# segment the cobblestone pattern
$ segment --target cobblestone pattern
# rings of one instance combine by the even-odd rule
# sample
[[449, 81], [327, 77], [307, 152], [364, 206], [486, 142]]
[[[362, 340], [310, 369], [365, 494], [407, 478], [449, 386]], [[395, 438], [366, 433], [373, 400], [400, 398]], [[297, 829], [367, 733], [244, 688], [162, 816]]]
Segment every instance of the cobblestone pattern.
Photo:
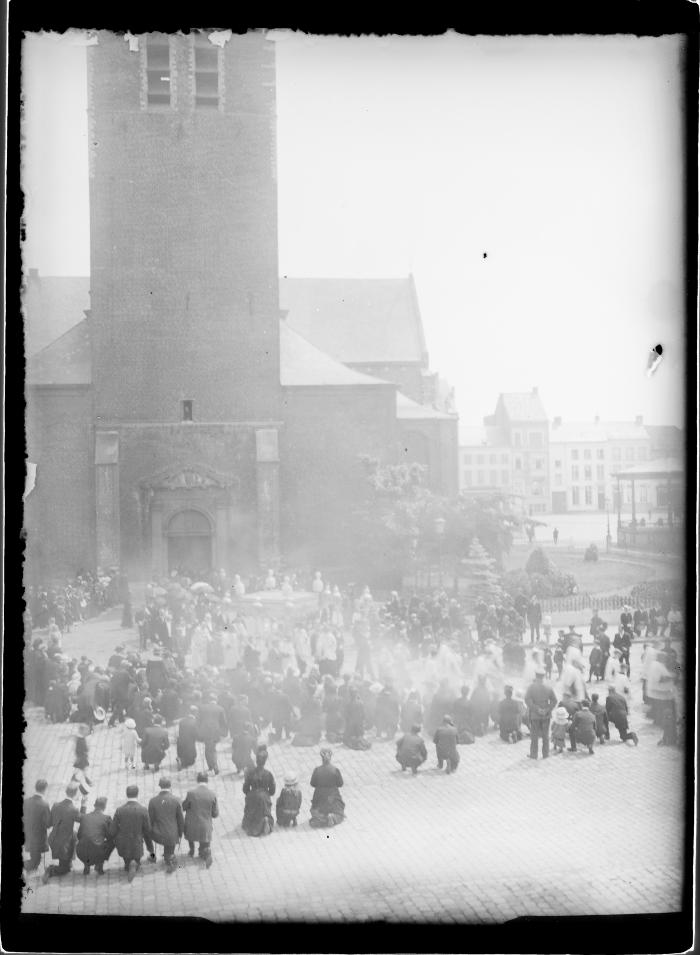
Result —
[[[474, 745], [461, 747], [459, 772], [448, 777], [435, 768], [434, 752], [417, 778], [399, 771], [392, 743], [378, 742], [366, 753], [335, 747], [335, 761], [345, 778], [346, 821], [334, 830], [313, 830], [308, 826], [311, 770], [319, 762], [317, 748], [302, 749], [285, 742], [271, 746], [268, 765], [280, 784], [284, 771], [298, 770], [304, 798], [299, 826], [258, 840], [245, 835], [240, 827], [243, 811], [242, 778], [234, 774], [227, 741], [218, 744], [221, 775], [209, 781], [219, 799], [221, 817], [215, 822], [212, 869], [188, 857], [185, 843], [177, 872], [166, 876], [159, 851], [157, 864], [146, 863], [130, 885], [115, 852], [101, 878], [84, 875], [77, 859], [72, 874], [42, 886], [39, 874], [27, 877], [23, 912], [132, 915], [194, 915], [216, 920], [368, 920], [491, 923], [527, 915], [576, 915], [671, 912], [680, 910], [683, 818], [683, 755], [680, 750], [656, 747], [659, 731], [642, 715], [639, 686], [635, 685], [632, 726], [639, 734], [639, 748], [613, 740], [589, 753], [555, 755], [547, 761], [526, 759], [527, 739], [516, 745], [503, 744], [493, 731]], [[49, 802], [59, 799], [72, 770], [74, 726], [44, 724], [40, 709], [27, 711], [25, 780], [30, 787], [40, 774], [50, 780]], [[138, 782], [143, 803], [157, 791], [158, 775], [139, 769], [128, 774], [121, 764], [119, 728], [98, 727], [89, 739], [94, 795], [107, 795], [110, 815], [124, 801], [127, 782]], [[111, 614], [66, 636], [66, 648], [102, 661], [124, 634]], [[181, 797], [195, 782], [195, 770], [176, 772], [173, 747], [161, 768], [171, 773], [174, 792]]]

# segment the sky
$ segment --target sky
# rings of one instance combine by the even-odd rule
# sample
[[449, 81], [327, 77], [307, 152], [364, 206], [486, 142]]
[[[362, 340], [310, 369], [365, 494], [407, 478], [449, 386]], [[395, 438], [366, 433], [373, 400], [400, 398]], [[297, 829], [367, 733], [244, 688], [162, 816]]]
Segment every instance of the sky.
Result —
[[[500, 392], [538, 390], [548, 414], [572, 421], [644, 417], [645, 424], [684, 424], [683, 159], [680, 38], [594, 37], [318, 37], [275, 31], [277, 70], [277, 138], [279, 265], [281, 275], [331, 277], [414, 277], [432, 366], [454, 386], [461, 421], [472, 426], [492, 412]], [[23, 62], [23, 180], [26, 234], [24, 265], [46, 275], [89, 275], [89, 249], [85, 37], [78, 34], [31, 35], [25, 40]], [[665, 356], [651, 379], [646, 373], [649, 349], [661, 342]]]

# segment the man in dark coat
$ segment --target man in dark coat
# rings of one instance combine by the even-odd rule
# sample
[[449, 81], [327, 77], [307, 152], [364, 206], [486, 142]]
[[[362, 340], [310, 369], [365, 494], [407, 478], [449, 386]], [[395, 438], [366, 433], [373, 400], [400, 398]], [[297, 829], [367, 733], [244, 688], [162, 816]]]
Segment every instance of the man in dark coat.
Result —
[[225, 737], [228, 732], [225, 711], [216, 701], [214, 694], [210, 694], [208, 700], [200, 707], [199, 718], [199, 738], [205, 743], [205, 757], [208, 769], [218, 775], [219, 771], [216, 750], [216, 746], [220, 738]]
[[144, 841], [152, 859], [155, 857], [148, 812], [146, 808], [137, 802], [139, 790], [137, 786], [131, 785], [126, 788], [127, 802], [116, 810], [110, 830], [118, 853], [124, 862], [125, 869], [128, 874], [128, 881], [132, 882], [140, 865], [144, 847]]
[[437, 728], [433, 740], [436, 746], [436, 752], [439, 770], [443, 768], [443, 763], [446, 763], [446, 771], [448, 774], [457, 770], [460, 758], [457, 748], [457, 731], [451, 716], [445, 715], [441, 726]]
[[120, 667], [113, 675], [110, 682], [110, 689], [112, 701], [112, 712], [108, 726], [114, 726], [117, 721], [122, 722], [126, 717], [126, 712], [129, 705], [130, 691], [132, 680], [129, 671], [128, 666], [123, 663]]
[[413, 775], [417, 774], [419, 766], [427, 760], [427, 750], [424, 742], [420, 735], [420, 727], [417, 723], [411, 726], [410, 731], [402, 736], [398, 741], [397, 745], [396, 758], [400, 765], [403, 772], [409, 767]]
[[536, 596], [533, 595], [527, 607], [526, 613], [528, 624], [530, 628], [530, 642], [534, 644], [535, 638], [540, 639], [540, 626], [542, 619], [542, 613], [541, 606]]
[[557, 699], [553, 689], [544, 683], [545, 670], [539, 667], [536, 671], [536, 679], [526, 690], [525, 701], [529, 711], [531, 741], [529, 758], [537, 760], [538, 756], [538, 740], [542, 738], [542, 759], [549, 757], [549, 733], [551, 714], [557, 703]]
[[293, 707], [290, 698], [278, 687], [274, 687], [271, 693], [270, 708], [271, 721], [275, 738], [281, 741], [283, 733], [288, 740], [292, 737]]
[[228, 721], [231, 737], [241, 734], [244, 730], [247, 724], [253, 724], [252, 714], [248, 704], [249, 702], [247, 695], [241, 695], [234, 706], [229, 710]]
[[160, 792], [149, 801], [148, 811], [153, 841], [164, 846], [164, 860], [167, 874], [175, 872], [175, 846], [180, 840], [184, 832], [184, 818], [180, 802], [171, 792], [171, 781], [167, 778], [161, 778], [159, 782]]
[[608, 693], [605, 706], [609, 723], [614, 724], [619, 733], [620, 739], [624, 742], [631, 739], [636, 746], [639, 741], [636, 733], [629, 731], [628, 716], [629, 711], [627, 701], [623, 695], [617, 692], [613, 684], [608, 687]]
[[498, 721], [500, 738], [507, 743], [514, 743], [522, 739], [520, 709], [519, 705], [513, 698], [513, 687], [507, 684], [504, 688], [504, 697], [500, 702], [498, 706]]
[[113, 850], [114, 845], [111, 835], [112, 818], [104, 812], [108, 800], [104, 797], [99, 797], [94, 804], [94, 811], [83, 816], [78, 830], [76, 855], [84, 865], [84, 875], [89, 875], [91, 866], [95, 865], [97, 875], [104, 875], [103, 867]]
[[213, 861], [210, 847], [213, 833], [213, 819], [219, 816], [217, 797], [206, 785], [208, 777], [206, 773], [198, 773], [197, 778], [197, 787], [189, 792], [183, 802], [182, 807], [185, 812], [185, 836], [189, 844], [189, 856], [193, 857], [195, 853], [195, 843], [199, 842], [199, 856], [205, 861], [207, 869], [211, 866]]
[[160, 716], [155, 716], [155, 725], [146, 727], [143, 732], [141, 751], [141, 758], [146, 770], [152, 765], [155, 773], [159, 770], [161, 762], [167, 753], [170, 743], [168, 732], [164, 725], [164, 719]]
[[76, 841], [74, 830], [74, 825], [80, 821], [86, 810], [86, 797], [83, 797], [80, 809], [76, 807], [74, 801], [78, 793], [78, 787], [71, 783], [66, 790], [66, 799], [52, 805], [49, 824], [52, 829], [48, 841], [52, 854], [52, 858], [58, 860], [58, 866], [51, 866], [45, 869], [42, 879], [45, 885], [51, 877], [58, 877], [66, 874], [71, 870]]
[[191, 706], [189, 714], [181, 719], [178, 725], [177, 752], [176, 760], [180, 769], [191, 767], [196, 762], [197, 754], [197, 750], [196, 745], [198, 737], [197, 719], [198, 709], [196, 706]]
[[45, 794], [49, 783], [44, 779], [38, 779], [35, 785], [35, 793], [24, 801], [23, 810], [23, 816], [25, 847], [30, 856], [29, 861], [24, 864], [27, 872], [35, 871], [38, 867], [43, 853], [48, 851], [47, 833], [50, 823], [50, 808], [48, 803], [45, 799]]

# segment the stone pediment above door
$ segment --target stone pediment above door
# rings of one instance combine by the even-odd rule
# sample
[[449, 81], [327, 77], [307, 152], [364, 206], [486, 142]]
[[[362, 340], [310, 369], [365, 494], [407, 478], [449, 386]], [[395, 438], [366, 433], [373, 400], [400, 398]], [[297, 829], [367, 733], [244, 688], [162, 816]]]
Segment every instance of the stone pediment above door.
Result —
[[163, 490], [181, 490], [205, 488], [229, 489], [238, 486], [238, 480], [234, 475], [216, 470], [205, 465], [195, 464], [176, 468], [170, 468], [162, 470], [141, 481], [140, 487], [154, 491]]

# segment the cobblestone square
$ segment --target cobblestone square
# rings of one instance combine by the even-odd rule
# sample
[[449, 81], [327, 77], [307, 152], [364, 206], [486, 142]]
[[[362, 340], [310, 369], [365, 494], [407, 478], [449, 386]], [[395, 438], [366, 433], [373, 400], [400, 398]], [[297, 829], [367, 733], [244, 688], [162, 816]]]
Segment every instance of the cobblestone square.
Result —
[[[680, 911], [682, 882], [684, 762], [681, 750], [656, 746], [660, 732], [642, 715], [640, 683], [633, 681], [632, 727], [639, 733], [639, 747], [613, 739], [590, 754], [569, 752], [536, 762], [527, 759], [528, 741], [505, 745], [493, 730], [473, 745], [461, 747], [458, 773], [448, 776], [437, 770], [432, 745], [428, 761], [417, 777], [400, 772], [391, 742], [377, 742], [365, 753], [334, 746], [335, 760], [345, 779], [346, 822], [331, 831], [309, 828], [310, 774], [319, 761], [317, 748], [298, 748], [287, 742], [270, 745], [269, 766], [280, 786], [284, 772], [297, 769], [304, 798], [298, 827], [255, 840], [240, 830], [243, 811], [242, 777], [234, 774], [228, 741], [219, 743], [220, 775], [209, 780], [221, 806], [213, 841], [214, 865], [208, 870], [181, 847], [177, 872], [166, 876], [160, 852], [156, 865], [146, 860], [130, 885], [114, 852], [102, 878], [84, 876], [78, 861], [69, 875], [43, 885], [39, 874], [28, 876], [22, 907], [24, 913], [198, 916], [213, 920], [363, 920], [500, 923], [520, 916], [642, 914]], [[59, 800], [72, 768], [75, 725], [44, 723], [40, 709], [27, 710], [25, 781], [29, 788], [40, 775], [50, 780], [49, 803]], [[157, 791], [158, 775], [141, 769], [128, 773], [121, 765], [119, 728], [97, 727], [89, 740], [93, 795], [106, 795], [110, 815], [125, 799], [125, 785], [136, 781], [143, 804]], [[104, 661], [123, 635], [115, 612], [79, 627], [64, 639], [69, 652]], [[195, 784], [195, 769], [177, 772], [173, 746], [161, 769], [171, 775], [175, 795], [183, 796]], [[633, 675], [641, 648], [636, 644], [632, 660]]]

